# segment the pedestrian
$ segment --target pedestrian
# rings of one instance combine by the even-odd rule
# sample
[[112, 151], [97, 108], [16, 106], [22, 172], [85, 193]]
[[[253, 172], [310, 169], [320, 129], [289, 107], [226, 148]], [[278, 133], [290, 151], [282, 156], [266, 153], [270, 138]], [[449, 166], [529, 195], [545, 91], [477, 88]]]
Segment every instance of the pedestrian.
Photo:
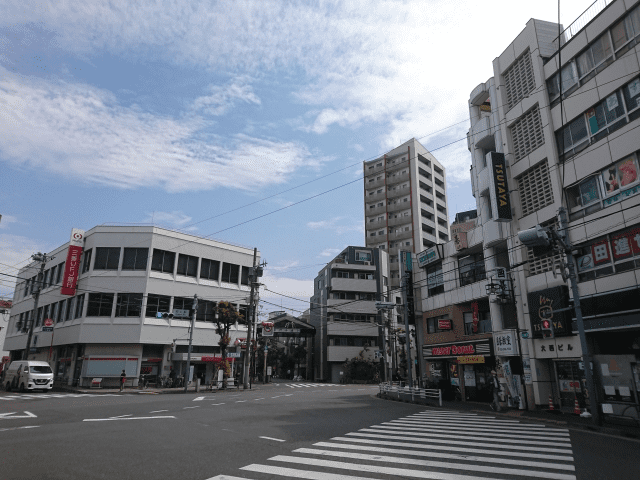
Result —
[[124, 387], [126, 379], [126, 374], [124, 368], [120, 376], [121, 377], [120, 386], [120, 391], [122, 392], [124, 389]]
[[493, 400], [490, 406], [491, 406], [492, 410], [499, 412], [501, 411], [501, 408], [499, 398], [500, 384], [495, 370], [492, 370], [491, 373], [492, 376], [490, 382], [490, 388], [493, 395]]

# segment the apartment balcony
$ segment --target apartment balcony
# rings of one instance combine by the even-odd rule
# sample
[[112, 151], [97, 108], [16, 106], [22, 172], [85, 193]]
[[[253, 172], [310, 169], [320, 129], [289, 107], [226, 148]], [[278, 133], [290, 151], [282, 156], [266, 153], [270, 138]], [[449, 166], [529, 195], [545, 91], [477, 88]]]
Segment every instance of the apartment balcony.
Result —
[[400, 278], [392, 278], [390, 279], [389, 280], [389, 284], [392, 289], [399, 288], [400, 286]]
[[411, 239], [413, 235], [413, 232], [411, 228], [409, 231], [403, 231], [396, 233], [390, 233], [389, 235], [389, 239], [390, 241], [407, 239]]
[[[368, 164], [365, 164], [364, 170], [364, 174], [366, 177], [370, 177], [372, 175], [385, 171], [384, 161], [380, 160], [375, 161], [375, 160]], [[383, 163], [382, 164], [381, 166], [375, 166], [379, 163]], [[373, 165], [373, 168], [368, 168]]]
[[387, 211], [390, 212], [395, 212], [409, 209], [410, 207], [410, 203], [408, 200], [407, 202], [401, 201], [397, 201], [397, 203], [392, 203], [394, 204], [387, 205]]
[[327, 309], [328, 313], [343, 313], [362, 314], [373, 315], [377, 314], [377, 310], [375, 306], [375, 301], [357, 300], [329, 299], [327, 301]]
[[369, 271], [373, 273], [376, 269], [376, 266], [371, 261], [369, 265], [367, 265], [363, 262], [358, 262], [350, 264], [349, 263], [339, 262], [337, 259], [332, 262], [331, 267], [333, 269], [348, 270]]
[[327, 321], [327, 335], [336, 335], [365, 336], [378, 337], [378, 329], [377, 324], [368, 322], [357, 322], [355, 323], [351, 321], [344, 322], [340, 321]]
[[486, 83], [481, 83], [471, 92], [470, 97], [470, 103], [474, 105], [478, 106], [484, 103], [489, 97], [489, 92]]
[[390, 188], [387, 192], [387, 199], [391, 199], [408, 195], [410, 193], [410, 189], [408, 186], [405, 188], [401, 188], [399, 185], [395, 190], [391, 189]]
[[423, 196], [432, 202], [434, 201], [434, 198], [433, 193], [426, 190], [422, 188], [421, 187], [419, 191], [421, 196]]
[[411, 216], [400, 216], [397, 218], [389, 218], [387, 224], [389, 227], [403, 225], [411, 225]]
[[377, 292], [377, 284], [375, 279], [362, 279], [340, 278], [331, 278], [331, 285], [332, 291], [346, 291], [373, 293]]
[[367, 194], [364, 201], [368, 203], [377, 202], [385, 199], [386, 197], [384, 190], [380, 193], [375, 193], [372, 195]]
[[385, 176], [383, 175], [381, 179], [374, 179], [374, 181], [370, 182], [369, 181], [370, 177], [368, 174], [366, 178], [365, 188], [368, 189], [378, 188], [385, 185]]
[[401, 171], [389, 173], [387, 174], [386, 185], [393, 185], [401, 182], [410, 181], [410, 174], [407, 165], [403, 166], [407, 169], [407, 172], [403, 174]]
[[366, 216], [375, 216], [386, 213], [387, 209], [385, 205], [379, 207], [377, 206], [373, 209], [366, 207]]
[[388, 251], [390, 257], [391, 256], [397, 256], [398, 254], [398, 247], [390, 247]]
[[372, 222], [371, 222], [367, 220], [366, 225], [366, 230], [376, 230], [376, 231], [381, 228], [386, 228], [387, 224], [385, 219], [381, 220], [376, 219]]
[[474, 143], [476, 148], [493, 148], [495, 143], [493, 135], [495, 130], [492, 125], [491, 116], [487, 115], [474, 124], [472, 130], [474, 137]]
[[483, 224], [483, 243], [485, 247], [490, 247], [507, 240], [509, 236], [509, 223], [505, 222], [498, 222], [491, 220]]

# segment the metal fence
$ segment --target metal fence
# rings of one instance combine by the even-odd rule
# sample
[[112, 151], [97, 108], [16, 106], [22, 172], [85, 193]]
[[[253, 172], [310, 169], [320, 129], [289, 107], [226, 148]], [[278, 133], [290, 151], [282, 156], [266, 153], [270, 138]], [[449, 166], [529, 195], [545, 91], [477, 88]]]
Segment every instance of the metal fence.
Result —
[[[563, 47], [568, 41], [579, 32], [601, 12], [615, 0], [596, 0], [573, 22], [568, 27], [564, 29], [560, 36]], [[557, 36], [554, 42], [557, 49]]]
[[380, 394], [381, 397], [395, 397], [398, 399], [406, 399], [410, 398], [412, 402], [418, 401], [425, 402], [429, 399], [437, 399], [439, 406], [442, 406], [442, 391], [439, 389], [428, 389], [415, 387], [411, 388], [403, 382], [388, 382], [379, 384]]

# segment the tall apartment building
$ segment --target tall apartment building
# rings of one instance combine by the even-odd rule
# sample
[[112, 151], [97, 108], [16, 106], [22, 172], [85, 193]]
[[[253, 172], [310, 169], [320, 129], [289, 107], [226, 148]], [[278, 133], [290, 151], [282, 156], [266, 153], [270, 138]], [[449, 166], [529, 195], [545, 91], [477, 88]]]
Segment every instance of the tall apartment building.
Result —
[[[507, 384], [507, 371], [524, 380], [529, 407], [547, 407], [550, 397], [557, 407], [572, 409], [575, 400], [599, 409], [608, 418], [639, 415], [634, 403], [640, 393], [640, 219], [640, 134], [640, 3], [636, 0], [619, 0], [596, 3], [562, 33], [560, 54], [557, 41], [562, 26], [533, 19], [493, 63], [494, 75], [471, 91], [469, 102], [471, 125], [467, 140], [472, 157], [471, 181], [478, 211], [477, 226], [465, 232], [464, 241], [445, 245], [443, 256], [425, 267], [424, 316], [422, 325], [423, 361], [445, 356], [451, 364], [464, 365], [452, 350], [470, 353], [483, 321], [490, 323], [493, 339], [489, 355]], [[518, 240], [517, 232], [537, 226], [557, 228], [559, 208], [568, 209], [568, 234], [577, 262], [577, 281], [597, 391], [587, 391], [573, 304], [573, 295], [557, 269], [561, 258], [552, 254], [537, 254]], [[500, 290], [492, 290], [502, 266], [515, 291], [514, 299], [499, 298]], [[451, 315], [450, 305], [461, 311], [458, 332], [449, 333]], [[540, 318], [552, 318], [555, 338], [544, 337]], [[498, 185], [495, 180], [504, 172], [507, 185]], [[480, 376], [469, 373], [469, 381], [480, 384]], [[436, 346], [438, 333], [449, 345]], [[457, 377], [463, 383], [467, 378], [467, 369]], [[470, 255], [477, 260], [469, 270]], [[467, 326], [467, 314], [475, 329]], [[471, 270], [474, 282], [468, 283]]]
[[367, 247], [376, 247], [388, 252], [390, 264], [390, 286], [397, 289], [400, 285], [398, 252], [403, 250], [416, 253], [438, 243], [447, 241], [450, 239], [446, 190], [445, 168], [414, 138], [377, 159], [363, 163], [364, 178], [365, 240]]
[[[314, 353], [316, 374], [315, 378], [338, 383], [341, 378], [342, 366], [346, 360], [356, 357], [367, 347], [363, 355], [365, 359], [374, 359], [374, 352], [383, 349], [378, 325], [383, 325], [386, 320], [374, 305], [387, 294], [389, 273], [387, 252], [379, 248], [348, 246], [320, 271], [314, 281], [314, 294], [310, 301], [310, 323], [316, 328]], [[387, 361], [391, 360], [388, 354]]]
[[[76, 294], [72, 296], [62, 295], [61, 291], [69, 243], [64, 244], [49, 253], [37, 310], [34, 309], [34, 292], [37, 288], [37, 274], [41, 264], [35, 262], [22, 268], [19, 272], [4, 347], [11, 355], [12, 360], [23, 359], [29, 325], [34, 322], [32, 346], [28, 359], [50, 361], [58, 381], [88, 385], [93, 377], [103, 378], [103, 385], [117, 385], [121, 369], [125, 369], [128, 377], [137, 379], [141, 372], [152, 377], [169, 374], [172, 367], [179, 374], [185, 374], [190, 318], [158, 318], [158, 314], [192, 310], [194, 293], [199, 297], [194, 333], [191, 361], [194, 366], [194, 374], [208, 382], [214, 374], [213, 364], [219, 359], [219, 339], [213, 319], [215, 303], [219, 301], [230, 301], [246, 317], [249, 300], [249, 269], [253, 264], [253, 250], [155, 227], [113, 226], [97, 226], [85, 232]], [[240, 357], [240, 347], [234, 347], [236, 340], [246, 338], [246, 326], [237, 325], [231, 328], [230, 357]], [[43, 322], [48, 319], [53, 320], [53, 331], [47, 331]]]

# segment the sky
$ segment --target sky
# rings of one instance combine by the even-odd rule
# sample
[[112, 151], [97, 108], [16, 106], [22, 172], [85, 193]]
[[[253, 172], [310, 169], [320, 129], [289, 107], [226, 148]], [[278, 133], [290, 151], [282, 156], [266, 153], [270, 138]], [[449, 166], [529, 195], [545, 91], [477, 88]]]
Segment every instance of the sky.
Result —
[[[557, 2], [545, 0], [523, 4], [502, 0], [479, 2], [469, 0], [367, 1], [204, 1], [172, 0], [50, 1], [3, 0], [0, 34], [0, 272], [14, 276], [34, 252], [47, 252], [67, 242], [72, 228], [88, 229], [101, 224], [151, 224], [252, 248], [257, 247], [267, 264], [262, 282], [271, 291], [261, 291], [264, 311], [286, 309], [295, 316], [306, 310], [317, 272], [347, 245], [364, 245], [362, 161], [375, 158], [415, 136], [446, 168], [449, 214], [476, 208], [469, 177], [470, 158], [465, 137], [469, 128], [468, 101], [470, 91], [493, 75], [492, 64], [532, 18], [557, 22]], [[562, 3], [561, 20], [566, 27], [592, 2], [571, 0]], [[0, 297], [11, 297], [14, 285], [12, 277], [0, 276]]]

